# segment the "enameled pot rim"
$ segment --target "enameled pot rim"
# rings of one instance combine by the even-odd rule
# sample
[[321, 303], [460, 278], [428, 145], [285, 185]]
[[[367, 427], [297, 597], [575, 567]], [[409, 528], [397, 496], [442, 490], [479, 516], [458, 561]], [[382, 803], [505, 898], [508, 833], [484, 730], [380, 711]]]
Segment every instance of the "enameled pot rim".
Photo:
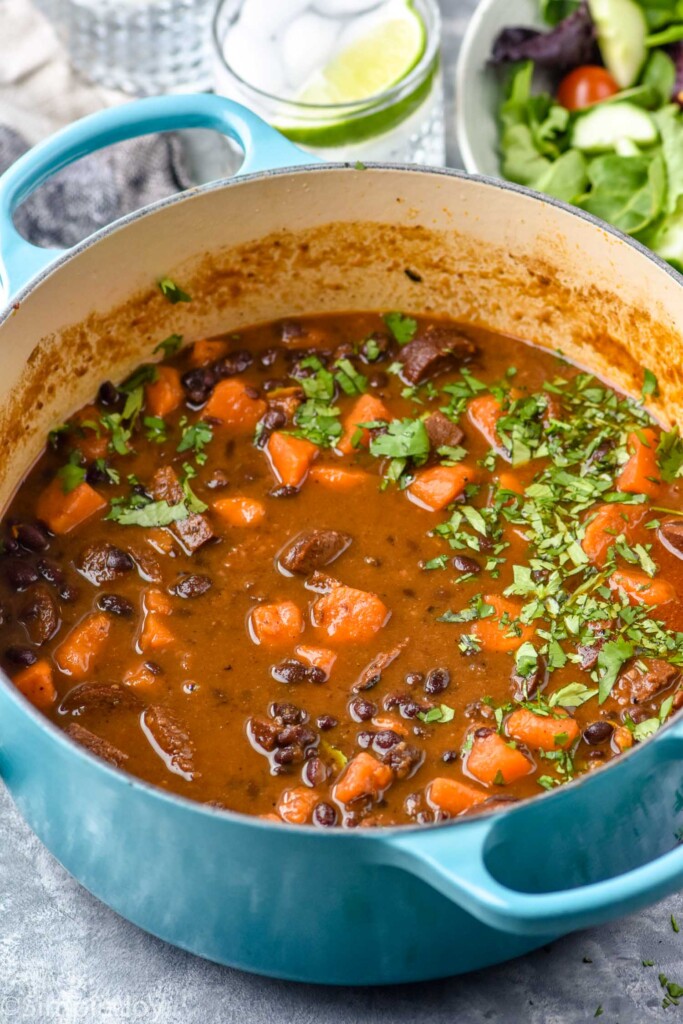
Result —
[[[318, 163], [272, 169], [233, 178], [220, 179], [161, 199], [128, 214], [95, 232], [59, 256], [16, 293], [0, 316], [0, 327], [44, 280], [67, 263], [108, 236], [151, 214], [199, 195], [267, 178], [342, 170], [359, 171], [358, 167], [349, 163]], [[18, 691], [4, 671], [0, 670], [0, 685], [20, 710], [29, 716], [68, 752], [103, 773], [145, 795], [209, 817], [225, 818], [241, 825], [268, 830], [285, 825], [233, 810], [212, 806], [182, 795], [168, 792], [103, 760], [69, 738], [64, 731], [41, 713]], [[642, 244], [591, 214], [561, 201], [508, 181], [446, 167], [426, 167], [397, 163], [367, 162], [363, 170], [439, 175], [510, 192], [557, 209], [628, 245], [683, 287], [683, 276], [665, 261]], [[424, 825], [385, 826], [367, 829], [321, 829], [311, 825], [296, 826], [297, 833], [322, 840], [380, 841], [387, 836], [428, 833], [436, 829], [462, 827], [500, 814], [513, 815], [533, 802], [551, 801], [561, 795], [566, 787], [560, 786], [500, 810], [495, 809], [472, 816], [463, 816], [443, 822]], [[618, 769], [625, 759], [639, 756], [639, 744], [597, 770], [597, 774]], [[567, 784], [574, 788], [589, 784], [595, 773], [585, 773]], [[655, 742], [670, 729], [676, 720], [674, 715], [647, 743]]]

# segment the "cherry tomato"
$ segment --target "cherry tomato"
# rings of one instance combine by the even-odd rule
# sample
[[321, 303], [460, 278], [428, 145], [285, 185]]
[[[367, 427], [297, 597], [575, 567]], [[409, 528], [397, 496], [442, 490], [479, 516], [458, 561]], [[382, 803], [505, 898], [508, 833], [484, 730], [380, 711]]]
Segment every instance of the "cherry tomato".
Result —
[[619, 87], [607, 70], [600, 66], [587, 65], [578, 67], [569, 73], [560, 83], [557, 94], [558, 102], [569, 110], [579, 110], [590, 106], [619, 92]]

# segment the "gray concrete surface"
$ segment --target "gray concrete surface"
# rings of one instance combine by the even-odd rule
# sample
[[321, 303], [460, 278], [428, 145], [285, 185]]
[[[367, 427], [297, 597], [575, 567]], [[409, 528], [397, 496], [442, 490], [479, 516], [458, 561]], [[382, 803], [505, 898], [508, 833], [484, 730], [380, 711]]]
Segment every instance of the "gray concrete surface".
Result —
[[[663, 1008], [658, 972], [683, 985], [683, 934], [673, 932], [669, 916], [674, 913], [683, 925], [683, 895], [677, 895], [641, 914], [604, 927], [571, 936], [529, 956], [488, 971], [434, 983], [386, 989], [339, 990], [289, 984], [253, 977], [196, 959], [139, 931], [98, 902], [69, 877], [25, 826], [5, 791], [0, 790], [0, 1024], [401, 1024], [581, 1024], [592, 1021], [601, 1006], [600, 1024], [644, 1024], [683, 1018], [683, 1006]], [[452, 71], [459, 37], [476, 0], [441, 0], [445, 16], [445, 65], [450, 119], [452, 115]], [[449, 162], [458, 163], [451, 133]], [[655, 960], [655, 966], [643, 967], [642, 960]]]

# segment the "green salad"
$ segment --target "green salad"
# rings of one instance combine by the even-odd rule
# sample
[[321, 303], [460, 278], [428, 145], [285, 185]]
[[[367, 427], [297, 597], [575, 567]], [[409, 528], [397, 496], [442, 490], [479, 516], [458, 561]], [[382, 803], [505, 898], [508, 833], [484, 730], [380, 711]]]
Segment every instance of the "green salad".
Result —
[[504, 177], [575, 205], [599, 217], [639, 240], [683, 272], [683, 0], [539, 0], [549, 31], [513, 27], [502, 30], [493, 47], [492, 63], [506, 68], [504, 95], [499, 110], [501, 169]]

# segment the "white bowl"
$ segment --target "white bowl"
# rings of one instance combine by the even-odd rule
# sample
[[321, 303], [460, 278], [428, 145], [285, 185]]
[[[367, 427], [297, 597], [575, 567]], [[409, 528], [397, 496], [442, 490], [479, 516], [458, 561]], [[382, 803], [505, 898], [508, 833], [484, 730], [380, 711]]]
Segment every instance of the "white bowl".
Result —
[[502, 29], [509, 26], [544, 27], [540, 14], [538, 0], [480, 0], [464, 36], [456, 71], [456, 114], [457, 140], [465, 169], [469, 172], [501, 178], [498, 145], [497, 113], [501, 100], [500, 78], [488, 64], [494, 40]]

